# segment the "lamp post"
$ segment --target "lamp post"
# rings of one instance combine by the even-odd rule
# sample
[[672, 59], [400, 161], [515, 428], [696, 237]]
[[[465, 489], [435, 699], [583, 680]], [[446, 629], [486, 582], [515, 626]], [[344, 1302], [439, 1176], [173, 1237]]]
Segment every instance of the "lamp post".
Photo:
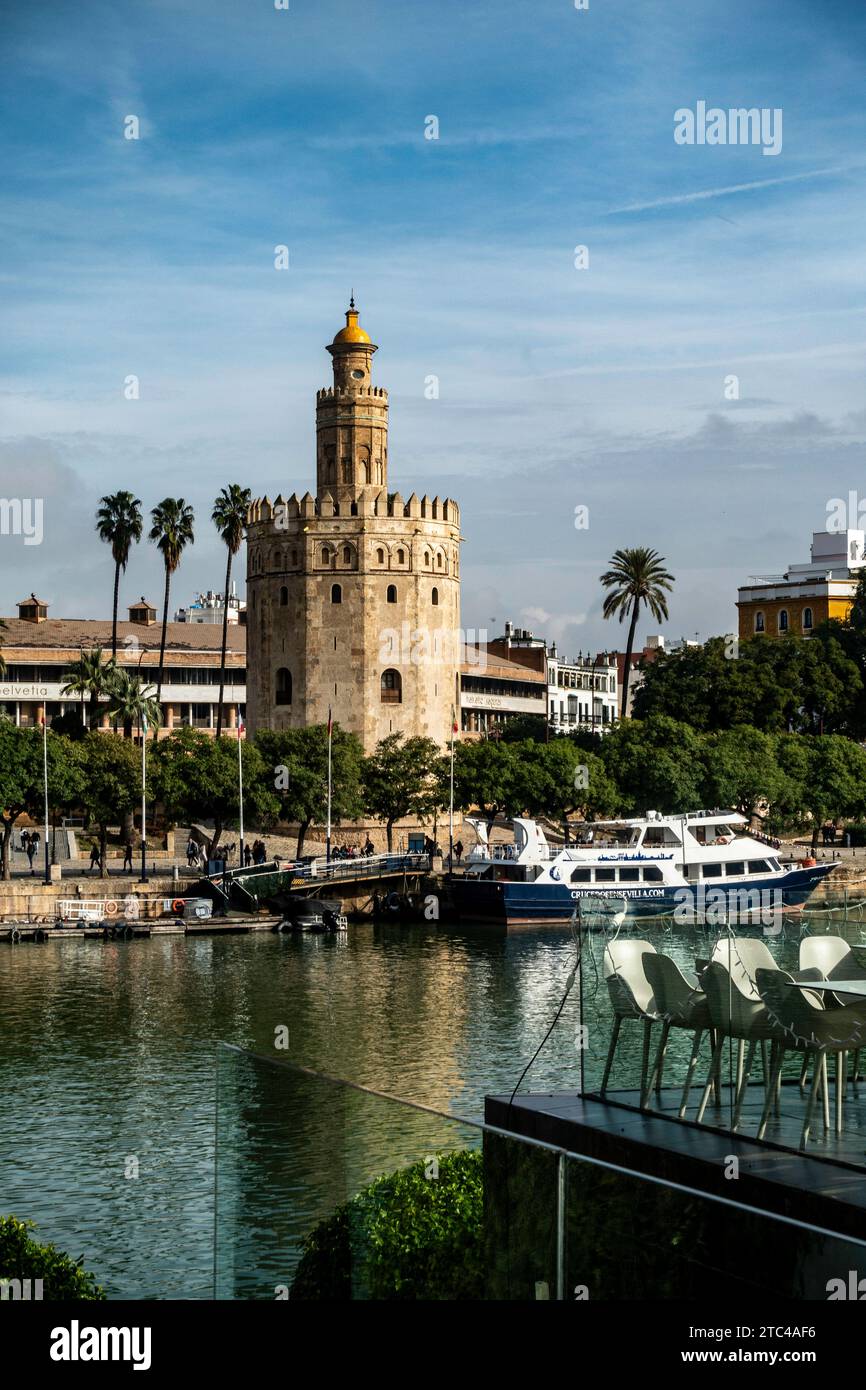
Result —
[[[142, 760], [141, 772], [142, 776], [141, 829], [141, 874], [139, 882], [148, 883], [146, 853], [146, 744], [148, 727], [146, 714], [142, 711], [141, 718], [141, 738]], [[139, 656], [137, 667], [139, 679], [139, 690], [141, 690], [141, 661], [148, 649], [145, 645]]]
[[48, 777], [47, 740], [47, 705], [43, 705], [43, 717], [42, 721], [43, 731], [43, 768], [44, 790], [44, 812], [45, 824], [44, 828], [45, 842], [45, 880], [46, 885], [50, 884], [49, 839]]

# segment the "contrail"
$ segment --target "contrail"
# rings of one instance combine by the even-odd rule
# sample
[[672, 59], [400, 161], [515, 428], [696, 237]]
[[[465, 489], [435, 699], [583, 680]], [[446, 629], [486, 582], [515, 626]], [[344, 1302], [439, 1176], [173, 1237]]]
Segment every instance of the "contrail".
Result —
[[859, 165], [838, 166], [791, 175], [727, 186], [691, 193], [671, 196], [611, 209], [607, 215], [637, 212], [667, 206], [690, 203], [787, 183], [847, 173], [864, 166]]

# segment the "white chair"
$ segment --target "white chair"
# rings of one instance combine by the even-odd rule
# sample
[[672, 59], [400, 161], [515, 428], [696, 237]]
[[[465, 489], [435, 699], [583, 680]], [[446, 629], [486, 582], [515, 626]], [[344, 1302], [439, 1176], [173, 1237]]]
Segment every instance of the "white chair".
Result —
[[[824, 1008], [844, 1007], [851, 1004], [866, 1003], [866, 969], [858, 961], [848, 942], [841, 937], [830, 935], [805, 936], [800, 942], [799, 955], [800, 973], [817, 970], [822, 979], [864, 980], [864, 995], [839, 995], [823, 990]], [[859, 1079], [860, 1049], [855, 1049], [853, 1058], [852, 1069], [854, 1084]], [[807, 1058], [805, 1058], [801, 1075], [801, 1088], [805, 1085]]]
[[764, 942], [754, 938], [724, 936], [716, 943], [711, 960], [722, 965], [728, 972], [740, 992], [756, 1002], [761, 1002], [756, 982], [757, 969], [778, 969], [778, 965]]
[[614, 1024], [600, 1092], [603, 1096], [606, 1090], [623, 1021], [629, 1019], [644, 1022], [644, 1031], [640, 1088], [640, 1106], [645, 1107], [652, 1024], [659, 1019], [651, 985], [644, 970], [643, 957], [647, 954], [655, 954], [655, 947], [646, 940], [613, 939], [605, 948], [603, 960], [603, 975], [607, 985], [614, 1014]]

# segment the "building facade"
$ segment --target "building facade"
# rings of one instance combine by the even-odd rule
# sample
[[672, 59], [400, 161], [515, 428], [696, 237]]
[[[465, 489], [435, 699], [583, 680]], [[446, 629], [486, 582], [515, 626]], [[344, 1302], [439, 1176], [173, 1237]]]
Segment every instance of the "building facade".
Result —
[[[48, 604], [32, 595], [18, 604], [18, 617], [5, 619], [2, 651], [7, 670], [0, 680], [0, 708], [21, 727], [31, 727], [81, 709], [80, 695], [62, 695], [62, 688], [83, 653], [99, 647], [107, 659], [111, 653], [112, 623], [106, 620], [51, 619]], [[163, 682], [161, 693], [162, 735], [184, 725], [205, 730], [215, 730], [219, 695], [219, 675], [222, 632], [220, 626], [168, 623]], [[117, 665], [155, 688], [158, 676], [161, 627], [154, 607], [143, 598], [129, 608], [129, 620], [117, 622]], [[224, 697], [224, 727], [235, 729], [246, 702], [245, 628], [236, 624], [228, 629], [227, 676]], [[96, 725], [107, 729], [112, 725], [107, 712], [101, 712]], [[85, 699], [85, 716], [90, 719], [90, 696]]]
[[847, 618], [856, 590], [859, 573], [866, 561], [866, 531], [850, 529], [846, 531], [813, 533], [810, 562], [790, 565], [784, 574], [752, 576], [749, 583], [738, 589], [739, 639], [757, 636], [779, 637], [791, 633], [808, 638], [819, 623], [831, 618], [843, 620]]
[[353, 300], [346, 314], [346, 324], [328, 347], [333, 363], [333, 385], [318, 392], [316, 406], [317, 450], [316, 495], [256, 499], [250, 509], [247, 542], [248, 725], [251, 732], [327, 722], [329, 714], [345, 729], [357, 733], [367, 753], [389, 733], [424, 734], [445, 745], [459, 701], [460, 635], [459, 511], [453, 500], [388, 491], [388, 392], [372, 383], [372, 357], [377, 349], [359, 323]]

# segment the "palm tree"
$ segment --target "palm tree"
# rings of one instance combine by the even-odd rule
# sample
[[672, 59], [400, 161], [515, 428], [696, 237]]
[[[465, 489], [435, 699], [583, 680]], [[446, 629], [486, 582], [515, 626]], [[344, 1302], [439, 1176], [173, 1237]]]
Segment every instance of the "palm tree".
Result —
[[140, 677], [132, 675], [127, 670], [118, 669], [111, 687], [108, 711], [111, 717], [122, 722], [124, 738], [131, 739], [134, 724], [142, 728], [142, 716], [146, 721], [148, 727], [158, 728], [160, 720], [160, 707], [152, 686], [144, 685]]
[[604, 598], [603, 615], [605, 619], [618, 615], [621, 623], [630, 614], [622, 688], [621, 718], [626, 717], [631, 658], [636, 628], [641, 606], [645, 605], [659, 623], [669, 618], [665, 591], [671, 591], [674, 577], [666, 571], [664, 558], [652, 549], [640, 547], [632, 549], [617, 549], [610, 562], [611, 568], [601, 576], [601, 585], [612, 591]]
[[225, 580], [219, 694], [216, 737], [220, 737], [223, 717], [223, 700], [226, 670], [226, 660], [229, 598], [232, 562], [233, 558], [238, 552], [243, 539], [249, 505], [251, 500], [250, 488], [242, 488], [236, 483], [222, 489], [214, 503], [212, 520], [227, 548], [227, 560]]
[[101, 498], [96, 517], [97, 522], [96, 529], [101, 540], [110, 544], [115, 566], [112, 630], [112, 659], [116, 661], [117, 649], [117, 621], [120, 573], [126, 569], [132, 543], [141, 541], [142, 530], [141, 502], [128, 491], [120, 491]]
[[[62, 695], [77, 694], [81, 696], [81, 721], [83, 726], [87, 721], [91, 729], [96, 727], [100, 715], [99, 702], [101, 695], [111, 691], [116, 673], [116, 665], [112, 657], [104, 661], [102, 648], [95, 648], [86, 652], [82, 649], [79, 661], [73, 664], [61, 689]], [[84, 707], [87, 694], [91, 699], [91, 709], [89, 721], [85, 719]]]
[[166, 498], [151, 510], [152, 524], [148, 539], [156, 543], [163, 556], [165, 568], [165, 584], [159, 666], [156, 699], [160, 701], [163, 676], [171, 577], [178, 567], [182, 553], [187, 544], [194, 544], [194, 509], [181, 498]]

